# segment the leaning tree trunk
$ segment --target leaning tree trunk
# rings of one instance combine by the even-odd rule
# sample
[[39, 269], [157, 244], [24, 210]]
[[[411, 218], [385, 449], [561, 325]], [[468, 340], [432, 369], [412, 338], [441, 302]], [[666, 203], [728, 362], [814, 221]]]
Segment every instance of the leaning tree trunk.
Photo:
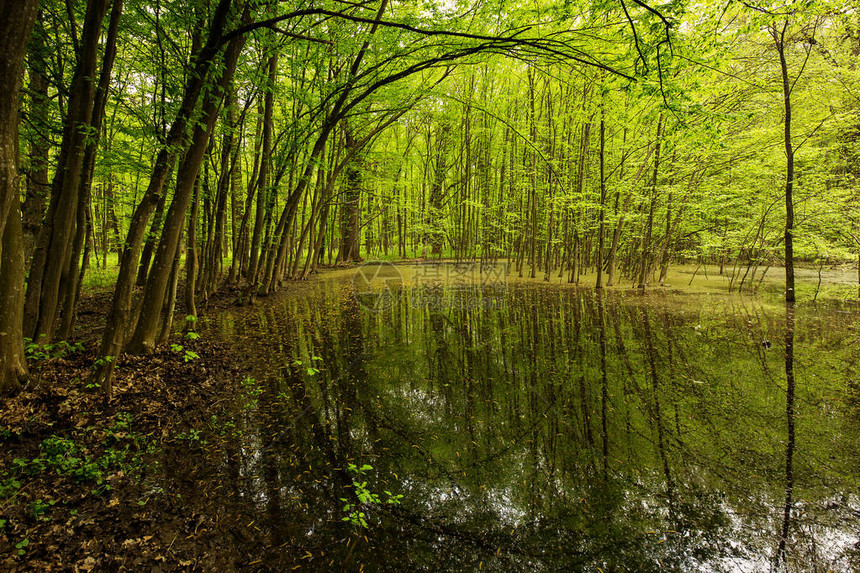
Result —
[[193, 71], [189, 73], [182, 101], [164, 144], [157, 156], [146, 192], [134, 211], [120, 260], [120, 266], [111, 306], [102, 336], [96, 370], [91, 377], [91, 383], [100, 385], [103, 391], [111, 393], [115, 359], [120, 352], [130, 310], [132, 289], [141, 248], [149, 219], [161, 195], [168, 175], [172, 170], [180, 149], [185, 148], [186, 129], [207, 78], [209, 70], [215, 57], [221, 49], [221, 36], [227, 20], [232, 0], [220, 0], [213, 15], [207, 42], [197, 55]]
[[[225, 58], [224, 69], [216, 89], [208, 93], [204, 99], [200, 121], [195, 128], [190, 146], [177, 172], [177, 183], [174, 198], [169, 208], [143, 296], [140, 315], [133, 335], [128, 345], [128, 351], [140, 354], [152, 352], [158, 332], [159, 320], [164, 304], [173, 261], [199, 171], [218, 115], [218, 107], [233, 75], [244, 44], [244, 35], [230, 41]], [[189, 248], [196, 248], [193, 237], [189, 233]]]

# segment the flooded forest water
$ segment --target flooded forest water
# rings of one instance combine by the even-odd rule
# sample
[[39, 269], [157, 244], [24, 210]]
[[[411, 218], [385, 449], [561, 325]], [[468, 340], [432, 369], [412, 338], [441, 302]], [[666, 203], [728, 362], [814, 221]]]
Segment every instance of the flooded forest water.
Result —
[[254, 374], [220, 419], [213, 421], [209, 446], [168, 461], [164, 479], [187, 500], [205, 494], [226, 521], [234, 520], [237, 542], [253, 544], [260, 569], [404, 571], [850, 571], [860, 567], [860, 401], [857, 307], [831, 301], [790, 307], [766, 299], [723, 294], [610, 291], [510, 280], [493, 273], [451, 281], [449, 267], [382, 267], [330, 274], [292, 289], [292, 293], [209, 319], [206, 335], [228, 341]]

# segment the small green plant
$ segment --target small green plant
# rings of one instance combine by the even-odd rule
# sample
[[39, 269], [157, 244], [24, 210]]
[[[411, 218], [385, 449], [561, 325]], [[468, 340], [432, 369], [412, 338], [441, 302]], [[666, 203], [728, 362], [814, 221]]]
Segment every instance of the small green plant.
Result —
[[308, 376], [313, 376], [319, 373], [321, 371], [315, 366], [319, 365], [317, 363], [322, 361], [322, 358], [317, 356], [312, 356], [310, 364], [305, 365], [301, 359], [295, 359], [291, 365], [298, 368], [304, 367], [305, 370]]
[[25, 538], [14, 545], [17, 551], [18, 556], [22, 556], [26, 554], [26, 549], [29, 545], [30, 542], [28, 538]]
[[42, 344], [35, 342], [30, 338], [24, 338], [25, 355], [30, 360], [37, 361], [46, 360], [52, 358], [62, 358], [68, 355], [82, 351], [86, 348], [80, 342], [72, 344], [66, 341], [61, 341], [51, 344]]
[[210, 420], [210, 428], [213, 432], [216, 431], [222, 437], [235, 432], [237, 427], [233, 421], [228, 419], [220, 421], [217, 415], [213, 414]]
[[186, 441], [198, 443], [203, 445], [207, 444], [207, 440], [201, 439], [201, 430], [197, 429], [190, 429], [186, 432], [181, 432], [176, 435], [176, 439]]
[[32, 510], [35, 517], [40, 521], [47, 521], [51, 519], [45, 515], [50, 508], [56, 504], [56, 501], [49, 499], [44, 501], [41, 499], [37, 499], [32, 505]]
[[[7, 499], [17, 494], [21, 487], [21, 482], [17, 479], [13, 477], [9, 477], [9, 472], [3, 472], [2, 477], [4, 478], [0, 482], [0, 499]], [[13, 459], [13, 468], [16, 462]]]
[[360, 480], [364, 475], [373, 469], [368, 463], [359, 467], [351, 462], [347, 467], [347, 471], [354, 475], [352, 485], [358, 503], [354, 503], [346, 498], [339, 498], [344, 503], [343, 510], [346, 514], [341, 520], [350, 523], [356, 527], [369, 528], [364, 510], [363, 512], [361, 507], [371, 507], [375, 505], [387, 504], [398, 505], [403, 498], [402, 494], [393, 494], [387, 490], [382, 491], [388, 498], [383, 502], [379, 495], [368, 489], [366, 480]]
[[192, 361], [199, 358], [198, 354], [192, 351], [186, 349], [180, 344], [173, 343], [171, 346], [171, 350], [177, 353], [183, 353], [183, 358], [184, 362]]
[[[94, 361], [91, 367], [91, 371], [94, 373], [105, 364], [111, 363], [115, 360], [113, 356], [105, 356]], [[97, 389], [102, 388], [100, 384], [96, 382], [89, 382], [84, 386], [88, 389]]]

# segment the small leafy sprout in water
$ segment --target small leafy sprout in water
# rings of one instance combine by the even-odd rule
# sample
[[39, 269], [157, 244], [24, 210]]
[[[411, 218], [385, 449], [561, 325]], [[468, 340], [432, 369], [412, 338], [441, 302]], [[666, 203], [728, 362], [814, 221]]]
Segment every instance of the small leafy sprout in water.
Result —
[[350, 502], [348, 498], [339, 498], [344, 503], [343, 510], [347, 515], [341, 519], [341, 521], [348, 522], [355, 526], [367, 529], [369, 528], [366, 518], [366, 514], [360, 510], [360, 506], [367, 506], [380, 505], [384, 503], [388, 504], [396, 505], [400, 504], [403, 495], [396, 495], [387, 490], [382, 491], [388, 498], [383, 502], [379, 495], [369, 490], [367, 486], [367, 481], [359, 481], [359, 476], [362, 476], [373, 469], [369, 464], [365, 464], [359, 467], [355, 464], [351, 463], [347, 467], [347, 471], [355, 475], [353, 479], [352, 486], [359, 503], [358, 504]]
[[197, 429], [190, 429], [186, 432], [182, 432], [176, 435], [176, 439], [185, 441], [198, 443], [202, 445], [208, 444], [206, 440], [201, 439], [201, 430]]
[[15, 544], [15, 548], [17, 549], [17, 553], [20, 557], [26, 554], [26, 549], [29, 545], [30, 542], [28, 538], [26, 538]]
[[[315, 363], [323, 360], [317, 356], [311, 356], [311, 364], [309, 364], [304, 368], [308, 376], [314, 376], [320, 372], [319, 368], [315, 368]], [[304, 367], [304, 362], [299, 359], [295, 359], [291, 365], [298, 368]]]

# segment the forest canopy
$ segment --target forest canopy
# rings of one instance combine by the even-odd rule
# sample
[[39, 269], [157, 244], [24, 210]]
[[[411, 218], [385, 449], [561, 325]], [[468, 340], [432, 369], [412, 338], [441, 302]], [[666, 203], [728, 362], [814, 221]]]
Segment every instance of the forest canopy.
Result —
[[177, 304], [193, 322], [197, 305], [228, 284], [245, 303], [326, 266], [377, 258], [446, 257], [510, 261], [520, 273], [537, 279], [561, 276], [574, 283], [586, 272], [597, 272], [597, 288], [625, 283], [640, 288], [663, 282], [671, 263], [717, 264], [737, 289], [754, 288], [757, 269], [786, 267], [786, 299], [794, 300], [793, 263], [856, 263], [860, 246], [860, 81], [860, 15], [849, 3], [712, 1], [510, 2], [199, 0], [14, 0], [0, 4], [0, 288], [0, 390], [13, 390], [28, 378], [24, 346], [72, 338], [81, 289], [97, 275], [112, 294], [92, 382], [109, 392], [115, 359], [122, 352], [146, 354], [169, 337]]

